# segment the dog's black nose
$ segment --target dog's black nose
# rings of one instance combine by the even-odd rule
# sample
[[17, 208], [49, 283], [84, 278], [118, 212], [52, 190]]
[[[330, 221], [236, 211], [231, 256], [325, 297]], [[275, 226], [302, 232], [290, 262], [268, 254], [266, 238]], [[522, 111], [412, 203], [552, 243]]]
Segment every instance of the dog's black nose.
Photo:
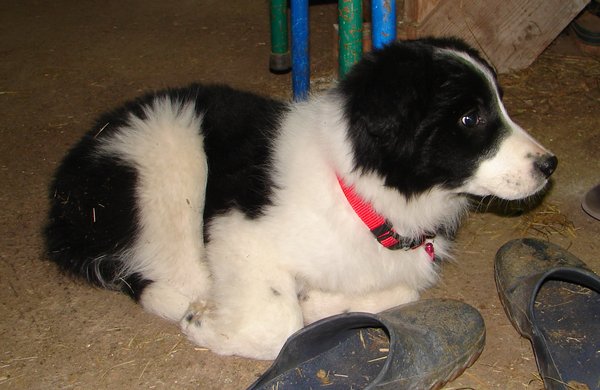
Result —
[[534, 163], [537, 168], [541, 171], [543, 175], [547, 178], [552, 175], [556, 168], [558, 163], [558, 159], [554, 155], [550, 154], [545, 154], [547, 155], [540, 156]]

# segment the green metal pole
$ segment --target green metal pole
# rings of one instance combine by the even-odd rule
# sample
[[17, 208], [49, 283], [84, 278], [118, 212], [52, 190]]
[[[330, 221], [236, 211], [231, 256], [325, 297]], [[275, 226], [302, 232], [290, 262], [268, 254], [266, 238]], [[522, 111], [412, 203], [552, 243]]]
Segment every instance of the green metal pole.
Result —
[[269, 67], [274, 72], [279, 73], [289, 71], [291, 67], [291, 62], [288, 44], [287, 2], [287, 0], [270, 0], [270, 17], [271, 39], [271, 51]]
[[362, 58], [362, 0], [338, 0], [339, 24], [339, 77], [342, 79], [352, 66]]

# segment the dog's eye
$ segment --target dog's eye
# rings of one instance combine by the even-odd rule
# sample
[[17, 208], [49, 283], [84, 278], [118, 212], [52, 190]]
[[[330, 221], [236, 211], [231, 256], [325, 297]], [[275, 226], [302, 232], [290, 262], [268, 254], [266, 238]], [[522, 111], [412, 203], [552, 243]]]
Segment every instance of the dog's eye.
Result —
[[478, 112], [474, 111], [473, 111], [464, 115], [460, 118], [460, 122], [464, 127], [469, 128], [473, 128], [477, 126], [481, 123], [481, 117], [480, 117]]

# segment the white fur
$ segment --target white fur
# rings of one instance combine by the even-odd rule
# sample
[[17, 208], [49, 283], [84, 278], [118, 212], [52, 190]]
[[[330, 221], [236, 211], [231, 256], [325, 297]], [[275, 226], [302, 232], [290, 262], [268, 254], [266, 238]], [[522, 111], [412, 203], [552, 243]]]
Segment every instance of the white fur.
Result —
[[536, 158], [549, 152], [533, 140], [519, 127], [513, 124], [511, 128], [512, 132], [503, 142], [499, 150], [493, 158], [483, 161], [472, 180], [464, 187], [464, 191], [476, 195], [494, 195], [509, 200], [523, 198], [540, 190], [546, 185], [546, 178], [535, 167], [533, 163]]
[[155, 100], [152, 106], [144, 108], [146, 119], [130, 116], [128, 125], [111, 137], [104, 139], [99, 150], [101, 154], [113, 156], [126, 160], [138, 170], [139, 181], [136, 191], [141, 220], [141, 233], [134, 247], [125, 255], [127, 268], [122, 270], [123, 275], [134, 271], [142, 273], [145, 277], [155, 282], [145, 289], [140, 302], [149, 311], [174, 321], [179, 321], [192, 301], [205, 298], [210, 285], [207, 267], [203, 257], [202, 223], [199, 219], [202, 214], [207, 174], [207, 163], [203, 148], [203, 139], [200, 133], [201, 119], [195, 113], [193, 104], [185, 104], [164, 98]]

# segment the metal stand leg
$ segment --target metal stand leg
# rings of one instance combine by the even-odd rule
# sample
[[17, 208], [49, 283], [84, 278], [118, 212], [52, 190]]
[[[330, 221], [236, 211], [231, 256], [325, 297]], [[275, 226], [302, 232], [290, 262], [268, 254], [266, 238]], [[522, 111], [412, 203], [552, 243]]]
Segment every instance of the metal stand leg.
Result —
[[342, 79], [349, 70], [362, 56], [362, 0], [338, 0], [339, 24], [339, 77]]
[[291, 61], [288, 44], [287, 0], [270, 0], [270, 18], [271, 40], [271, 52], [269, 64], [270, 70], [276, 73], [283, 73], [289, 71], [291, 67]]
[[375, 50], [380, 49], [386, 45], [396, 40], [396, 11], [395, 0], [372, 0], [372, 45]]
[[308, 98], [310, 79], [310, 70], [309, 47], [308, 33], [309, 29], [308, 12], [308, 0], [291, 0], [291, 35], [292, 57], [292, 82], [293, 96], [295, 101], [300, 101]]

